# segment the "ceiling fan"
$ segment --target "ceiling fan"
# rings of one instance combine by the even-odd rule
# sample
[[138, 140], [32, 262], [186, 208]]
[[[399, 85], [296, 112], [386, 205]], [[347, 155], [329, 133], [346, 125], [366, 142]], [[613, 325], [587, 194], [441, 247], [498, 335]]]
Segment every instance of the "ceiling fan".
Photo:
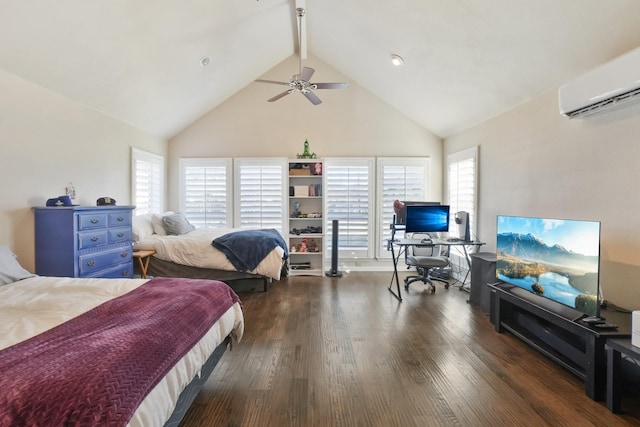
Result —
[[[302, 67], [302, 58], [299, 54], [299, 70], [298, 74], [292, 76], [289, 82], [284, 82], [269, 80], [257, 79], [256, 82], [275, 84], [288, 86], [287, 90], [269, 99], [268, 102], [274, 102], [281, 98], [294, 92], [301, 92], [309, 101], [315, 105], [322, 103], [322, 100], [312, 91], [318, 89], [342, 89], [347, 87], [348, 83], [312, 83], [310, 80], [315, 71], [312, 67]], [[299, 21], [298, 29], [299, 39], [299, 48], [302, 43], [301, 39], [302, 29], [302, 19], [305, 14], [305, 9], [300, 7], [295, 10]]]

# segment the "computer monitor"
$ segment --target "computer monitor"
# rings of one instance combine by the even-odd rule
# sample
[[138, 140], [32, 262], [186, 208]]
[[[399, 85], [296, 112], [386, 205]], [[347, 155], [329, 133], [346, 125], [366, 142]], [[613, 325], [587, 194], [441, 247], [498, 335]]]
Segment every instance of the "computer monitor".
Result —
[[405, 210], [406, 210], [405, 233], [412, 233], [448, 232], [449, 227], [449, 222], [450, 206], [446, 205], [406, 205]]
[[422, 205], [420, 206], [429, 205], [440, 205], [440, 202], [418, 201], [402, 201], [401, 206], [396, 213], [395, 220], [394, 224], [399, 225], [404, 225], [406, 222], [406, 206], [413, 205]]

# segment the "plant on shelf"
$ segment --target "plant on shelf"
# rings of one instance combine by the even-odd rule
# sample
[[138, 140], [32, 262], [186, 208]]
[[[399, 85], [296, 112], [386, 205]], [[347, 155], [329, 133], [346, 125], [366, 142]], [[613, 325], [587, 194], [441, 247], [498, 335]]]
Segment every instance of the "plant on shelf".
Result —
[[308, 140], [305, 140], [304, 145], [303, 153], [301, 154], [297, 154], [297, 158], [300, 159], [316, 159], [317, 157], [316, 153], [312, 153], [311, 154]]

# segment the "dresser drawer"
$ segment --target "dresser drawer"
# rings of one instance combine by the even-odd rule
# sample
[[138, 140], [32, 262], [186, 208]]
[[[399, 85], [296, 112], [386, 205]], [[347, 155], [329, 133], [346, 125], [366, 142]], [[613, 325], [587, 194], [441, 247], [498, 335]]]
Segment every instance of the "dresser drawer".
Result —
[[85, 277], [105, 268], [124, 263], [132, 262], [132, 247], [121, 247], [105, 251], [80, 255], [78, 260], [79, 264], [79, 272], [81, 276]]
[[126, 211], [119, 211], [117, 212], [110, 212], [108, 215], [108, 223], [109, 227], [114, 227], [131, 226], [131, 213]]
[[99, 228], [107, 228], [107, 213], [87, 213], [85, 214], [78, 214], [78, 230], [83, 230]]
[[109, 228], [107, 232], [108, 232], [108, 240], [110, 244], [116, 243], [129, 242], [131, 239], [131, 228], [124, 227], [122, 228]]
[[106, 229], [101, 230], [97, 230], [81, 232], [78, 233], [78, 250], [88, 249], [105, 245], [108, 243], [108, 234]]
[[90, 274], [82, 275], [79, 277], [88, 278], [90, 277], [95, 278], [133, 278], [133, 262], [128, 262], [111, 267], [103, 270], [95, 271]]

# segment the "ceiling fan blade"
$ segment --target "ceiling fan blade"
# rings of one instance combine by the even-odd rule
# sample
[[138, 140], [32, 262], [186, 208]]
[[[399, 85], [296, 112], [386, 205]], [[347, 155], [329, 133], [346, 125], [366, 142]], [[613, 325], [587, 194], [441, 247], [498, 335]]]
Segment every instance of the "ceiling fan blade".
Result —
[[322, 103], [322, 101], [316, 94], [312, 92], [307, 90], [307, 91], [302, 92], [305, 97], [315, 105]]
[[311, 78], [315, 71], [313, 68], [308, 67], [304, 67], [301, 71], [299, 76], [299, 80], [305, 81], [308, 82]]
[[313, 83], [313, 87], [314, 85], [316, 89], [343, 89], [348, 87], [348, 83]]
[[268, 98], [268, 102], [272, 102], [276, 101], [285, 96], [290, 94], [292, 92], [288, 90], [287, 90], [269, 99]]
[[269, 80], [259, 79], [254, 80], [257, 82], [258, 82], [274, 84], [285, 85], [285, 86], [290, 84], [288, 82], [284, 82]]

